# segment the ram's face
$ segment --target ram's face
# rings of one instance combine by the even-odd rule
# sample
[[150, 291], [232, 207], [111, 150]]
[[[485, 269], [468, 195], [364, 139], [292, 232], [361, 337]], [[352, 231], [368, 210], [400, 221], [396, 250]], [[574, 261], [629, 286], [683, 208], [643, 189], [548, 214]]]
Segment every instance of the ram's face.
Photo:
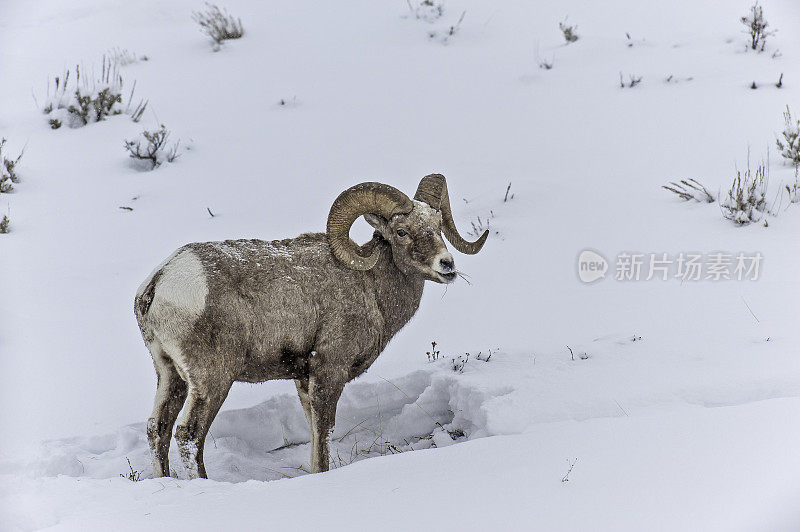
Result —
[[452, 283], [457, 275], [453, 258], [446, 246], [441, 233], [442, 221], [441, 212], [422, 202], [414, 201], [413, 210], [407, 214], [394, 216], [379, 229], [385, 239], [391, 244], [394, 261], [400, 270], [405, 273], [422, 275], [425, 279], [441, 283]]

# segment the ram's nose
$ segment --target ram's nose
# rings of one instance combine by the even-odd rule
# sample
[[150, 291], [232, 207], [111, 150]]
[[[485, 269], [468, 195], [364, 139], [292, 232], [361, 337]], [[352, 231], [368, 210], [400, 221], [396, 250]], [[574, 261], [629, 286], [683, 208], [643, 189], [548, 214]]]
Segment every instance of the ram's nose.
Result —
[[457, 275], [453, 258], [451, 254], [447, 251], [444, 251], [436, 256], [432, 265], [433, 269], [439, 277], [439, 282], [449, 283], [454, 281]]
[[453, 259], [451, 257], [445, 258], [440, 259], [439, 263], [440, 271], [443, 273], [448, 273], [452, 272], [455, 268]]

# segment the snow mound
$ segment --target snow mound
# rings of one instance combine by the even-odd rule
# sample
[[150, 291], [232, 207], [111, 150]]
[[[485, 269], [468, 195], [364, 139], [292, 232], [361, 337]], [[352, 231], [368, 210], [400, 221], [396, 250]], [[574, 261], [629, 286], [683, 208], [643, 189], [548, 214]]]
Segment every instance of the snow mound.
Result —
[[[717, 407], [800, 394], [800, 386], [791, 376], [781, 375], [789, 353], [779, 345], [772, 365], [754, 364], [745, 371], [727, 372], [719, 362], [682, 366], [661, 354], [661, 341], [636, 334], [608, 334], [583, 342], [574, 342], [561, 348], [531, 352], [494, 350], [441, 356], [400, 377], [388, 379], [371, 372], [347, 386], [339, 402], [335, 430], [331, 439], [331, 468], [338, 468], [368, 458], [444, 446], [494, 435], [512, 435], [541, 430], [543, 423], [629, 416], [655, 406], [690, 406]], [[283, 392], [249, 408], [222, 410], [213, 423], [206, 442], [205, 461], [210, 478], [229, 482], [264, 481], [303, 475], [309, 472], [310, 441], [308, 425], [296, 394]], [[0, 460], [0, 474], [15, 473], [41, 478], [61, 475], [100, 479], [134, 475], [149, 479], [152, 475], [144, 420], [106, 434], [44, 441], [34, 458]], [[173, 477], [187, 478], [173, 439], [169, 457]]]
[[[397, 379], [372, 382], [355, 382], [348, 385], [339, 403], [336, 426], [331, 441], [332, 468], [340, 467], [365, 458], [446, 445], [491, 434], [484, 405], [494, 398], [510, 391], [507, 387], [486, 388], [449, 368], [450, 361], [441, 360]], [[304, 474], [309, 471], [310, 440], [308, 426], [298, 399], [294, 394], [280, 394], [250, 408], [222, 411], [212, 425], [205, 449], [205, 460], [209, 474], [213, 479], [234, 482], [250, 480], [271, 480]], [[44, 441], [36, 458], [29, 462], [9, 461], [0, 464], [0, 473], [27, 472], [35, 477], [69, 476], [102, 479], [137, 473], [144, 479], [152, 476], [145, 421], [123, 427], [110, 434]], [[174, 440], [169, 453], [173, 476], [186, 478]]]

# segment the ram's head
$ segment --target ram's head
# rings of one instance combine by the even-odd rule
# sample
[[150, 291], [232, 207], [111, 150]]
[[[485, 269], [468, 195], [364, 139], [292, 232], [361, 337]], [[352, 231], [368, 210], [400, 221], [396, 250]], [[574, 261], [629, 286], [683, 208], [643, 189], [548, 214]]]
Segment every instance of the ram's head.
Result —
[[466, 241], [459, 233], [454, 224], [445, 177], [440, 174], [431, 174], [422, 179], [413, 200], [397, 189], [385, 184], [370, 182], [353, 186], [340, 194], [331, 207], [327, 224], [328, 240], [334, 256], [348, 267], [357, 270], [369, 270], [375, 266], [380, 255], [377, 250], [370, 252], [350, 239], [349, 230], [356, 219], [362, 215], [391, 246], [394, 262], [403, 273], [421, 275], [426, 279], [441, 283], [449, 283], [455, 280], [457, 273], [453, 259], [444, 242], [442, 235], [460, 252], [473, 255], [482, 249], [488, 235], [487, 230], [474, 242]]

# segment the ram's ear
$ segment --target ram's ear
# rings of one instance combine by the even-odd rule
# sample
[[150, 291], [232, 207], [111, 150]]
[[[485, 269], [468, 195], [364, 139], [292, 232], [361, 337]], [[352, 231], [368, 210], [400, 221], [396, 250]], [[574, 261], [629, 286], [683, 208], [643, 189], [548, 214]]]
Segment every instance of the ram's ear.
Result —
[[387, 227], [387, 220], [381, 216], [369, 213], [364, 214], [364, 218], [372, 227], [378, 231], [383, 235], [385, 235], [385, 231]]

